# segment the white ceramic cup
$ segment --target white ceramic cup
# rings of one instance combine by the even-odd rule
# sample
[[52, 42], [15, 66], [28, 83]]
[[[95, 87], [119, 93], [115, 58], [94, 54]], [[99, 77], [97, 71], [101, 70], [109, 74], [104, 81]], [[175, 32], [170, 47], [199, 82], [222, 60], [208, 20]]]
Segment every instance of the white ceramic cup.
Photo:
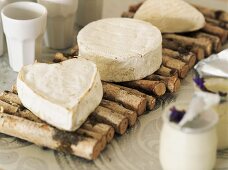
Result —
[[[217, 126], [218, 144], [217, 149], [219, 150], [228, 149], [228, 101], [225, 101], [221, 103], [215, 106], [214, 105], [214, 110], [218, 113], [219, 119], [218, 125]], [[208, 83], [211, 82], [208, 77], [204, 79], [205, 83], [205, 84], [209, 85], [209, 90], [216, 92], [221, 91], [219, 92], [228, 93], [228, 88], [226, 85], [228, 84], [223, 82], [224, 81], [228, 82], [228, 80], [227, 79], [219, 78], [213, 78], [213, 82], [215, 83]], [[194, 87], [195, 91], [202, 91], [196, 84]]]
[[78, 4], [78, 0], [38, 0], [38, 2], [47, 8], [48, 14], [47, 30], [45, 36], [45, 44], [49, 47], [53, 49], [65, 49], [69, 48], [73, 46], [74, 32], [74, 22]]
[[[0, 19], [0, 55], [1, 57], [4, 53], [4, 37], [2, 23], [2, 19]], [[0, 0], [0, 10], [2, 10], [4, 6], [9, 5], [7, 4], [15, 2], [20, 1], [30, 1], [28, 0]], [[31, 0], [29, 0], [31, 1], [33, 1]], [[33, 0], [34, 1], [36, 0]]]
[[46, 26], [47, 12], [46, 8], [39, 4], [32, 2], [18, 2], [7, 5], [3, 8], [1, 12], [2, 19], [3, 25], [3, 29], [6, 36], [7, 44], [8, 48], [9, 60], [10, 65], [14, 71], [18, 72], [25, 65], [32, 64], [37, 59], [41, 58], [42, 48], [42, 42], [43, 36], [45, 32]]
[[[4, 37], [2, 24], [2, 20], [0, 18], [0, 56], [2, 56], [4, 52]], [[11, 2], [10, 0], [4, 0], [0, 1], [0, 9], [1, 11], [4, 7], [5, 6]]]
[[195, 130], [191, 132], [187, 132], [182, 130], [173, 123], [170, 122], [168, 116], [170, 111], [169, 109], [174, 106], [179, 110], [188, 109], [188, 103], [174, 103], [167, 108], [163, 116], [163, 125], [160, 138], [160, 160], [163, 170], [212, 170], [215, 164], [216, 158], [217, 139], [216, 130], [216, 125], [218, 121], [218, 117], [216, 113], [212, 111], [206, 112], [208, 119], [211, 123], [207, 126], [199, 127], [198, 125]]

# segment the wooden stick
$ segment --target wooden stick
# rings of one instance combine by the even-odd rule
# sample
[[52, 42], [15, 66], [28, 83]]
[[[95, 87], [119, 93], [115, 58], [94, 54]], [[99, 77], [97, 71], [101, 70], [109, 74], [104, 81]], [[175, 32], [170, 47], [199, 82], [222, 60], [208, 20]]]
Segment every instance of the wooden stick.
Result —
[[217, 26], [215, 26], [211, 24], [206, 23], [206, 24], [202, 29], [202, 31], [210, 34], [215, 35], [219, 37], [223, 45], [225, 43], [227, 39], [228, 33], [227, 31]]
[[[16, 104], [7, 99], [6, 101], [4, 97], [3, 99], [0, 100], [0, 106], [1, 106], [3, 110], [0, 112], [3, 112], [14, 115], [20, 117], [33, 121], [37, 122], [38, 123], [43, 123], [43, 121], [36, 116], [30, 111], [25, 108], [21, 105], [19, 106]], [[9, 103], [11, 104], [8, 104]]]
[[0, 100], [4, 101], [8, 103], [13, 103], [18, 105], [22, 105], [22, 104], [18, 96], [15, 94], [9, 91], [4, 91], [0, 96]]
[[206, 53], [204, 52], [203, 48], [200, 48], [196, 46], [192, 47], [190, 51], [194, 53], [197, 57], [198, 62], [199, 61], [205, 58], [206, 57]]
[[170, 50], [172, 49], [163, 48], [162, 51], [162, 55], [167, 55], [171, 57], [177, 58], [181, 55], [180, 54], [178, 51]]
[[196, 46], [201, 48], [204, 49], [205, 54], [208, 56], [212, 53], [212, 45], [210, 41], [203, 39], [201, 40], [194, 38], [184, 36], [175, 34], [165, 34], [164, 33], [163, 38], [166, 39], [173, 41], [176, 41], [180, 43], [184, 47], [190, 47], [188, 46], [192, 47]]
[[54, 55], [54, 60], [52, 60], [56, 63], [58, 63], [69, 59], [62, 53], [59, 52]]
[[194, 4], [195, 7], [205, 16], [211, 18], [215, 18], [215, 11], [208, 8], [197, 5]]
[[17, 94], [17, 87], [15, 83], [14, 85], [12, 85], [11, 89], [12, 93]]
[[99, 141], [95, 139], [89, 138], [58, 130], [44, 123], [38, 123], [22, 118], [4, 113], [0, 113], [0, 132], [12, 136], [17, 137], [36, 144], [40, 146], [48, 147], [49, 148], [64, 152], [70, 154], [68, 153], [87, 159], [92, 160], [97, 158], [101, 150], [101, 145]]
[[[4, 110], [9, 113], [25, 118], [26, 118], [30, 120], [34, 120], [40, 122], [42, 122], [39, 118], [34, 115], [28, 110], [26, 109], [22, 111], [18, 111], [18, 108], [10, 105], [4, 102], [3, 101], [4, 105], [2, 104], [1, 103], [2, 101], [0, 100], [0, 106], [3, 106]], [[116, 126], [123, 129], [121, 129], [117, 131], [119, 133], [123, 133], [124, 129], [124, 125], [122, 125], [126, 122], [125, 121], [124, 119], [123, 122], [119, 122], [121, 123], [119, 126], [119, 124]], [[114, 114], [110, 116], [110, 120], [108, 121], [112, 122], [113, 121], [111, 120], [116, 121], [115, 119], [116, 114]], [[117, 115], [117, 119], [121, 116]], [[103, 144], [104, 144], [103, 140], [102, 143]], [[114, 121], [113, 124], [115, 123]]]
[[110, 125], [115, 129], [116, 133], [121, 134], [121, 135], [125, 133], [128, 126], [128, 119], [124, 116], [110, 109], [100, 106], [98, 106], [92, 114], [92, 118], [93, 118], [99, 122], [104, 123]]
[[105, 150], [104, 149], [106, 146], [107, 145], [106, 136], [97, 132], [92, 131], [87, 129], [81, 128], [80, 128], [75, 132], [78, 134], [83, 136], [92, 138], [98, 140], [101, 144], [101, 150]]
[[197, 5], [193, 5], [202, 13], [203, 13], [204, 16], [211, 18], [217, 19], [224, 22], [228, 22], [228, 13], [224, 11], [220, 10], [215, 10], [204, 7]]
[[198, 38], [206, 38], [212, 42], [213, 46], [213, 50], [214, 52], [218, 52], [221, 51], [222, 44], [220, 38], [217, 36], [216, 36], [202, 32], [194, 32], [196, 33], [192, 33], [191, 36]]
[[[33, 114], [29, 111], [25, 109], [24, 111], [18, 111], [20, 112], [14, 111], [18, 113], [14, 113], [16, 114], [23, 117], [28, 118], [31, 120], [35, 120], [34, 119], [32, 116]], [[111, 120], [113, 116], [111, 117], [110, 118], [110, 122]], [[121, 128], [123, 125], [120, 125]], [[105, 143], [103, 142], [102, 142], [103, 144]], [[34, 117], [36, 117], [35, 115]], [[37, 119], [39, 119], [38, 117]], [[136, 115], [135, 116], [136, 118]]]
[[135, 13], [131, 12], [123, 12], [121, 16], [123, 18], [134, 18]]
[[216, 18], [217, 19], [221, 20], [219, 21], [227, 22], [228, 24], [228, 13], [224, 11], [220, 10], [218, 10], [215, 12]]
[[19, 111], [14, 113], [13, 114], [13, 115], [24, 118], [29, 120], [34, 121], [38, 123], [44, 123], [44, 121], [39, 118], [30, 111], [27, 109], [22, 109], [24, 110], [19, 109]]
[[186, 52], [186, 54], [190, 51], [194, 53], [196, 56], [198, 61], [204, 59], [205, 57], [205, 53], [203, 48], [196, 46], [191, 46], [184, 44], [181, 43], [177, 41], [167, 39], [163, 38], [162, 44], [164, 49], [165, 48], [166, 48], [178, 51], [181, 53], [185, 54]]
[[163, 65], [161, 65], [161, 67], [154, 73], [162, 76], [164, 76], [168, 77], [173, 76], [178, 77], [178, 71], [176, 69], [172, 69], [167, 67]]
[[0, 107], [0, 113], [3, 113], [4, 111], [4, 109], [1, 105]]
[[[22, 110], [20, 110], [16, 112], [12, 113], [12, 112], [10, 113], [9, 111], [9, 113], [19, 117], [27, 119], [31, 121], [33, 121], [37, 123], [44, 123], [44, 121], [43, 121], [36, 116], [30, 111], [26, 109]], [[98, 134], [96, 133], [98, 132], [90, 132], [88, 129], [87, 131], [80, 128], [77, 131], [77, 133], [83, 135], [87, 137], [91, 137], [96, 139], [100, 141], [101, 143], [102, 151], [106, 145], [106, 139], [104, 135]]]
[[15, 106], [8, 104], [8, 103], [1, 100], [0, 101], [0, 107], [4, 108], [3, 109], [3, 112], [11, 113], [12, 114], [18, 111], [19, 110], [19, 106]]
[[140, 7], [143, 3], [144, 2], [139, 2], [139, 3], [129, 6], [129, 12], [135, 13]]
[[109, 125], [103, 123], [99, 123], [93, 120], [93, 121], [91, 120], [89, 120], [85, 122], [82, 126], [82, 128], [95, 132], [102, 134], [106, 136], [106, 139], [107, 143], [110, 143], [114, 136], [114, 134], [115, 132], [113, 127]]
[[[29, 120], [34, 121], [38, 123], [44, 123], [43, 121], [36, 116], [30, 111], [26, 109], [25, 108], [21, 110], [22, 109], [17, 110], [9, 111], [9, 105], [3, 107], [7, 109], [5, 110], [9, 112], [9, 113], [19, 117], [24, 118]], [[77, 133], [85, 136], [94, 138], [100, 141], [102, 149], [104, 149], [106, 145], [106, 137], [104, 135], [98, 134], [97, 133], [92, 131], [92, 132], [88, 130], [79, 128], [77, 131]], [[13, 93], [9, 92], [6, 92], [1, 96], [3, 101], [4, 99], [7, 102], [11, 102], [9, 103], [14, 104], [13, 101], [17, 102], [22, 105], [19, 101], [20, 101], [17, 95]], [[11, 100], [12, 98], [13, 102]]]
[[144, 79], [156, 81], [160, 81], [164, 82], [167, 88], [170, 92], [176, 92], [180, 87], [180, 79], [175, 76], [168, 77], [157, 75], [152, 75], [148, 76]]
[[226, 22], [225, 22], [211, 18], [206, 17], [205, 19], [207, 23], [220, 27], [224, 29], [228, 30], [228, 23]]
[[168, 56], [163, 56], [162, 61], [163, 65], [165, 65], [165, 66], [170, 68], [177, 69], [179, 77], [181, 78], [185, 78], [187, 75], [189, 70], [189, 66], [185, 63], [180, 60], [173, 58], [172, 58]]
[[69, 53], [73, 56], [78, 56], [79, 52], [79, 48], [78, 45], [76, 45], [71, 49], [71, 53]]
[[[133, 93], [133, 94], [138, 96], [141, 97], [146, 98], [147, 102], [146, 105], [146, 109], [150, 111], [152, 111], [154, 109], [156, 102], [156, 98], [150, 95], [148, 95], [139, 91], [135, 89], [130, 88], [123, 86], [119, 86], [120, 88], [125, 90], [129, 92], [129, 93]], [[139, 114], [138, 116], [140, 116]]]
[[[43, 121], [36, 116], [30, 111], [26, 109], [25, 108], [21, 110], [22, 109], [16, 110], [16, 109], [12, 111], [9, 111], [9, 106], [11, 105], [9, 105], [5, 106], [5, 107], [9, 114], [12, 114], [16, 116], [24, 118], [29, 120], [34, 121], [38, 123], [44, 123]], [[99, 139], [95, 137], [95, 139], [101, 140], [102, 146], [105, 146], [106, 144], [106, 138], [104, 141], [104, 139], [100, 137]], [[7, 95], [3, 95], [3, 100], [6, 100], [6, 102], [9, 102], [11, 98], [10, 99]], [[94, 137], [92, 136], [97, 134], [89, 133], [89, 132], [87, 133], [85, 132], [86, 135], [92, 137]], [[18, 97], [15, 93], [14, 95], [15, 95], [13, 99], [13, 100], [18, 101]], [[81, 134], [80, 132], [83, 132], [83, 130], [80, 130], [79, 128], [79, 134]], [[14, 104], [12, 101], [11, 104]], [[7, 93], [10, 94], [12, 93]], [[97, 136], [99, 136], [98, 134]]]
[[138, 89], [137, 90], [145, 92], [149, 94], [154, 94], [158, 96], [162, 96], [166, 91], [166, 87], [164, 83], [159, 81], [142, 80], [135, 80], [137, 81], [132, 81], [120, 83], [124, 86], [128, 86], [127, 87]]
[[[86, 137], [91, 137], [98, 140], [101, 144], [101, 149], [102, 151], [105, 147], [107, 142], [106, 141], [106, 136], [101, 133], [100, 135], [98, 132], [94, 132], [86, 129], [79, 128], [76, 133]], [[10, 113], [8, 114], [12, 114], [12, 115], [27, 119], [28, 120], [33, 121], [37, 123], [45, 123], [33, 114], [33, 113], [26, 109], [17, 111], [15, 109], [14, 112], [10, 111], [9, 110], [9, 106], [11, 105], [7, 105], [7, 108], [5, 105], [6, 110]], [[4, 97], [3, 99], [5, 99]]]
[[187, 64], [188, 64], [190, 70], [193, 66], [194, 66], [196, 62], [196, 58], [195, 54], [194, 54], [191, 52], [190, 52], [186, 54], [181, 54], [180, 52], [165, 48], [163, 48], [162, 53], [164, 55], [180, 60], [186, 63]]
[[[0, 97], [0, 103], [2, 103], [2, 106], [4, 110], [4, 112], [15, 115], [16, 116], [20, 117], [33, 121], [40, 123], [43, 123], [43, 121], [36, 116], [30, 111], [23, 106], [18, 96], [18, 95], [8, 91], [4, 91]], [[11, 104], [8, 104], [9, 103]]]
[[119, 87], [113, 84], [109, 83], [103, 82], [104, 99], [117, 102], [121, 104], [126, 108], [134, 111], [139, 115], [143, 114], [145, 112], [146, 108], [146, 98], [137, 96], [133, 94], [126, 91], [127, 90], [122, 89]]
[[100, 102], [100, 106], [102, 106], [106, 108], [111, 109], [111, 110], [121, 114], [127, 117], [128, 119], [129, 125], [131, 126], [135, 125], [137, 118], [137, 113], [131, 110], [125, 108], [121, 105], [117, 103], [112, 101], [106, 100], [103, 99], [101, 103]]

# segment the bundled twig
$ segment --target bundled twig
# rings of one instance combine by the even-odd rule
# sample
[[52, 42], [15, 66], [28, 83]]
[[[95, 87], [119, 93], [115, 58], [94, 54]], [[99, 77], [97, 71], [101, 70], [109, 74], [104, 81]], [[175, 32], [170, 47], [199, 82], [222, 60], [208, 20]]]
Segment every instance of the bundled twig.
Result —
[[190, 70], [193, 66], [194, 66], [196, 62], [196, 58], [195, 54], [191, 53], [193, 52], [183, 53], [178, 52], [180, 51], [176, 51], [169, 49], [163, 48], [162, 53], [165, 56], [173, 57], [174, 58], [182, 61], [186, 63], [189, 67]]
[[101, 103], [100, 102], [100, 106], [102, 106], [106, 108], [111, 109], [111, 110], [121, 114], [127, 117], [128, 121], [130, 126], [133, 126], [136, 122], [137, 118], [137, 114], [136, 112], [125, 108], [121, 105], [118, 103], [112, 101], [106, 100], [103, 99]]
[[207, 17], [205, 18], [206, 20], [206, 22], [219, 27], [223, 28], [228, 31], [228, 22], [225, 22], [211, 18]]
[[220, 10], [215, 10], [204, 7], [198, 5], [194, 5], [204, 16], [218, 20], [225, 22], [228, 22], [228, 13], [224, 11]]
[[92, 119], [94, 119], [99, 122], [107, 124], [113, 127], [117, 133], [122, 134], [124, 134], [125, 133], [128, 126], [128, 121], [127, 117], [117, 112], [110, 109], [106, 108], [102, 106], [98, 106], [94, 112], [92, 114]]
[[135, 80], [137, 81], [132, 81], [120, 83], [124, 86], [128, 86], [127, 87], [138, 89], [137, 90], [145, 92], [149, 94], [153, 94], [159, 96], [160, 96], [164, 95], [166, 91], [166, 87], [164, 83], [160, 81], [143, 80]]
[[154, 73], [162, 76], [164, 76], [168, 77], [173, 76], [178, 77], [178, 71], [175, 69], [169, 68], [164, 66], [164, 65], [160, 65], [162, 66]]
[[218, 36], [221, 40], [222, 43], [224, 44], [226, 41], [227, 40], [228, 32], [222, 28], [221, 27], [215, 26], [211, 24], [206, 23], [206, 24], [202, 30], [204, 32], [214, 35]]
[[181, 43], [183, 47], [198, 47], [204, 49], [205, 54], [208, 56], [212, 53], [212, 46], [211, 42], [206, 39], [200, 39], [200, 40], [198, 39], [184, 36], [175, 34], [164, 34], [163, 37], [163, 39], [165, 39], [175, 42], [175, 41]]
[[189, 65], [184, 62], [183, 62], [180, 60], [167, 56], [163, 56], [162, 62], [164, 66], [174, 69], [176, 69], [178, 72], [179, 77], [181, 78], [185, 78], [188, 73], [189, 69]]
[[[78, 156], [89, 160], [96, 159], [99, 154], [103, 148], [102, 144], [99, 140], [75, 134], [76, 133], [70, 133], [58, 130], [45, 123], [41, 123], [33, 121], [20, 117], [13, 115], [8, 114], [3, 112], [4, 113], [0, 113], [0, 132], [6, 134], [23, 139], [41, 146], [47, 147], [53, 149]], [[7, 107], [6, 105], [2, 107]], [[6, 110], [8, 109], [3, 109]]]
[[201, 60], [205, 58], [205, 54], [204, 49], [198, 46], [182, 44], [181, 42], [168, 39], [163, 38], [162, 44], [163, 48], [166, 48], [178, 51], [179, 52], [184, 54], [189, 52], [190, 51], [194, 53], [196, 55], [197, 59], [197, 60]]
[[[147, 98], [146, 99], [146, 109], [150, 111], [154, 109], [155, 107], [156, 102], [156, 98], [154, 96], [150, 95], [148, 95], [135, 89], [130, 88], [123, 86], [119, 86], [120, 88], [125, 90], [128, 91], [128, 92], [133, 94], [139, 97]], [[139, 114], [138, 116], [140, 116]]]
[[[212, 10], [205, 8], [199, 9], [206, 17], [207, 24], [202, 30], [182, 35], [172, 34], [163, 34], [163, 63], [160, 68], [156, 73], [146, 77], [145, 79], [122, 83], [119, 85], [103, 82], [104, 98], [101, 103], [82, 126], [75, 132], [65, 132], [57, 129], [47, 124], [36, 116], [30, 111], [24, 107], [17, 95], [16, 85], [12, 87], [12, 92], [6, 91], [0, 95], [0, 132], [26, 140], [41, 146], [44, 146], [91, 160], [95, 159], [105, 147], [113, 138], [115, 132], [121, 134], [125, 134], [128, 125], [132, 126], [136, 123], [137, 116], [142, 115], [146, 110], [153, 110], [156, 102], [156, 96], [160, 96], [164, 94], [167, 88], [169, 92], [176, 92], [180, 85], [180, 78], [184, 78], [190, 68], [192, 68], [196, 61], [202, 59], [206, 56], [210, 55], [212, 51], [217, 52], [221, 49], [221, 43], [227, 40], [228, 16], [226, 12]], [[54, 60], [56, 62], [61, 62], [76, 57], [79, 53], [78, 46], [75, 46], [69, 54], [57, 53]], [[130, 7], [128, 12], [123, 14], [123, 17], [133, 17], [135, 13], [142, 4], [140, 3]]]
[[107, 143], [110, 143], [114, 136], [114, 134], [115, 132], [113, 127], [109, 125], [102, 123], [98, 123], [97, 121], [93, 120], [87, 120], [82, 126], [82, 128], [89, 130], [93, 132], [96, 132], [106, 136], [106, 139]]
[[213, 46], [213, 51], [215, 52], [219, 52], [221, 50], [222, 44], [220, 38], [217, 36], [206, 33], [199, 31], [192, 33], [189, 35], [196, 38], [205, 38], [212, 42]]
[[104, 99], [111, 100], [109, 101], [114, 101], [121, 104], [126, 108], [134, 111], [139, 115], [143, 114], [145, 112], [146, 108], [146, 103], [147, 101], [145, 97], [141, 97], [129, 92], [125, 90], [120, 87], [110, 83], [103, 82]]
[[167, 89], [171, 92], [175, 92], [179, 89], [180, 85], [180, 79], [178, 77], [174, 76], [167, 77], [158, 75], [152, 75], [148, 76], [144, 79], [156, 81], [161, 81], [165, 83]]

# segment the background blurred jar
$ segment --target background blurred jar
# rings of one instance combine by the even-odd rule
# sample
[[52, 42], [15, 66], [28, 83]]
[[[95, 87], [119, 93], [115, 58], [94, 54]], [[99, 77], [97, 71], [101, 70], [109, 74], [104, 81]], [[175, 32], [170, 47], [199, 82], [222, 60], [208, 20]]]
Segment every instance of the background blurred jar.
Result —
[[216, 129], [216, 125], [218, 121], [218, 117], [216, 113], [212, 111], [208, 111], [204, 113], [208, 119], [208, 123], [201, 127], [199, 124], [206, 120], [199, 121], [199, 123], [189, 127], [191, 131], [185, 131], [179, 127], [174, 123], [170, 122], [169, 117], [170, 113], [169, 109], [175, 107], [179, 110], [186, 110], [188, 107], [188, 103], [177, 102], [170, 105], [165, 111], [163, 115], [163, 125], [160, 138], [160, 160], [163, 170], [212, 170], [215, 164], [216, 158], [217, 140]]
[[[226, 98], [226, 101], [221, 102], [221, 103], [214, 107], [214, 108], [217, 113], [219, 117], [219, 121], [217, 126], [218, 144], [217, 149], [219, 150], [228, 149], [228, 102]], [[205, 78], [204, 81], [205, 81], [204, 84], [208, 90], [209, 90], [216, 93], [221, 92], [225, 94], [227, 93], [228, 95], [228, 79], [222, 78]], [[195, 91], [203, 91], [196, 85], [194, 85], [194, 87]]]
[[98, 20], [102, 18], [103, 5], [103, 1], [105, 0], [79, 0], [78, 5], [78, 10], [76, 20], [77, 25], [82, 26], [84, 26], [93, 21], [94, 21]]
[[47, 11], [48, 11], [47, 28], [45, 36], [45, 43], [49, 48], [61, 50], [69, 48], [73, 46], [74, 34], [75, 30], [74, 29], [74, 24], [76, 12], [77, 11], [78, 1], [76, 0], [38, 0], [38, 4], [39, 3], [46, 7]]

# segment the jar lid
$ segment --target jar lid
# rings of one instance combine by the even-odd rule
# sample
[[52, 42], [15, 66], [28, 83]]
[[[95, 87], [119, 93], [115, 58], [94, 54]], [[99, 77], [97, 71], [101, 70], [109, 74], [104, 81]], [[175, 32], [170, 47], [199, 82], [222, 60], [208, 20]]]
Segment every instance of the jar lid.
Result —
[[194, 68], [199, 77], [203, 78], [210, 77], [214, 77], [228, 79], [228, 66], [227, 68], [228, 62], [228, 49], [227, 49], [217, 54], [214, 54], [209, 57], [206, 59], [200, 61]]
[[185, 110], [185, 112], [188, 108], [188, 104], [190, 103], [178, 102], [176, 102], [172, 104], [165, 110], [163, 117], [164, 123], [168, 123], [171, 127], [176, 129], [185, 133], [192, 133], [190, 134], [202, 133], [209, 130], [214, 127], [218, 123], [218, 119], [219, 121], [218, 115], [213, 109], [209, 109], [204, 111], [196, 116], [192, 121], [187, 122], [184, 126], [180, 126], [179, 123], [170, 121], [171, 111], [170, 109], [174, 107], [178, 110], [182, 111]]

